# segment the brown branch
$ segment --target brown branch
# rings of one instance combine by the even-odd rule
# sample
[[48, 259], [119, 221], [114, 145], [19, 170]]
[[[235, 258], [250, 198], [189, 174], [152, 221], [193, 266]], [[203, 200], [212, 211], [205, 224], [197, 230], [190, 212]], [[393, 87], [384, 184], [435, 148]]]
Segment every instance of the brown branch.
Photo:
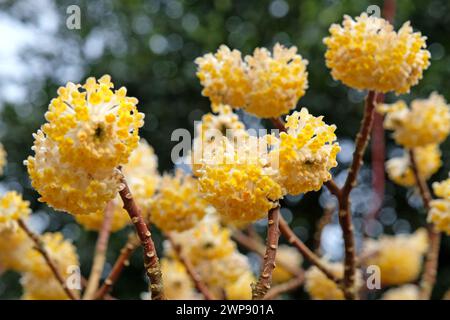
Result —
[[336, 196], [338, 201], [341, 195], [341, 190], [333, 180], [330, 180], [325, 182], [326, 187], [329, 189], [330, 193]]
[[144, 251], [144, 264], [146, 271], [146, 273], [150, 281], [150, 287], [151, 295], [153, 300], [163, 300], [165, 299], [163, 291], [162, 276], [159, 261], [153, 240], [139, 208], [134, 200], [131, 192], [122, 173], [121, 178], [122, 188], [119, 193], [124, 204], [123, 208], [127, 211], [134, 226]]
[[[430, 299], [436, 279], [438, 265], [440, 244], [441, 240], [441, 234], [434, 228], [433, 224], [428, 224], [427, 228], [429, 240], [429, 248], [425, 258], [424, 269], [420, 283], [421, 292], [420, 293], [420, 298], [424, 300]], [[422, 200], [424, 206], [427, 212], [429, 211], [432, 198], [428, 185], [419, 172], [414, 150], [412, 148], [409, 152], [410, 159], [413, 172]]]
[[[245, 234], [239, 230], [234, 230], [232, 235], [233, 239], [243, 246], [249, 250], [253, 251], [258, 254], [263, 258], [265, 254], [265, 245], [257, 240]], [[276, 256], [275, 261], [277, 266], [281, 267], [290, 273], [294, 276], [299, 276], [303, 272], [301, 268], [290, 265], [286, 263], [278, 256]]]
[[129, 260], [132, 254], [140, 244], [139, 240], [134, 233], [130, 234], [127, 242], [123, 248], [121, 249], [120, 254], [115, 263], [110, 273], [105, 280], [103, 284], [95, 294], [95, 299], [98, 300], [103, 299], [110, 291], [118, 279], [124, 267], [129, 265]]
[[277, 117], [279, 118], [272, 118], [270, 119], [272, 123], [276, 129], [280, 130], [280, 132], [286, 132], [285, 124], [281, 117]]
[[300, 275], [288, 281], [278, 285], [269, 290], [267, 294], [265, 296], [263, 300], [271, 300], [277, 297], [282, 294], [293, 290], [297, 288], [303, 284], [304, 280], [304, 275], [303, 271]]
[[313, 252], [296, 236], [294, 232], [289, 226], [281, 215], [279, 223], [279, 227], [282, 235], [287, 239], [289, 243], [296, 247], [303, 256], [314, 265], [324, 273], [329, 279], [333, 281], [340, 286], [341, 279], [334, 274], [334, 273], [330, 271], [318, 256]]
[[267, 238], [266, 251], [263, 262], [261, 270], [260, 276], [257, 283], [252, 285], [252, 300], [259, 300], [263, 299], [266, 294], [271, 287], [272, 279], [272, 273], [275, 267], [275, 261], [279, 238], [280, 234], [279, 229], [280, 207], [278, 204], [277, 206], [269, 211], [268, 216], [268, 223]]
[[89, 300], [93, 299], [98, 288], [99, 283], [104, 267], [106, 259], [106, 255], [111, 228], [114, 212], [114, 206], [112, 202], [109, 202], [105, 210], [103, 221], [101, 228], [99, 232], [94, 255], [93, 262], [90, 275], [87, 283], [83, 298], [85, 300]]
[[45, 247], [45, 245], [37, 234], [33, 233], [26, 225], [22, 219], [19, 219], [18, 222], [19, 225], [24, 231], [30, 239], [34, 242], [35, 248], [42, 256], [51, 270], [56, 279], [60, 284], [64, 291], [71, 300], [79, 300], [76, 296], [67, 286], [66, 282], [61, 274], [52, 258], [49, 255]]
[[175, 242], [173, 238], [170, 234], [166, 234], [166, 237], [169, 241], [172, 246], [179, 261], [184, 265], [187, 272], [193, 281], [196, 288], [205, 298], [205, 300], [215, 300], [215, 298], [206, 285], [202, 280], [200, 276], [196, 271], [194, 267], [189, 259], [183, 255], [180, 245]]

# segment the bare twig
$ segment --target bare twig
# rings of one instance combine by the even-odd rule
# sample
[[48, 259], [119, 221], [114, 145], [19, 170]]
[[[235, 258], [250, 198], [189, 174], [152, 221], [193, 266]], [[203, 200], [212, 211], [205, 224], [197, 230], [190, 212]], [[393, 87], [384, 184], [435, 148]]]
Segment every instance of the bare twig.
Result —
[[278, 244], [279, 237], [280, 233], [279, 228], [280, 208], [278, 204], [277, 206], [269, 211], [268, 216], [268, 224], [267, 237], [266, 252], [264, 256], [264, 260], [262, 266], [260, 276], [257, 283], [252, 285], [252, 296], [253, 300], [259, 300], [263, 299], [266, 294], [271, 287], [272, 279], [272, 273], [275, 267], [275, 261]]
[[25, 222], [21, 219], [19, 219], [18, 222], [19, 225], [33, 242], [36, 250], [40, 253], [50, 268], [56, 279], [60, 284], [64, 291], [71, 300], [78, 300], [75, 294], [67, 287], [66, 282], [61, 274], [52, 258], [49, 255], [46, 249], [44, 244], [38, 235], [34, 233], [27, 227]]
[[[424, 269], [420, 283], [421, 290], [420, 294], [420, 298], [424, 300], [430, 299], [436, 279], [438, 265], [440, 244], [441, 240], [441, 234], [434, 228], [433, 224], [428, 224], [427, 228], [429, 240], [429, 248], [425, 258]], [[410, 149], [409, 154], [412, 168], [414, 175], [422, 200], [424, 206], [427, 212], [429, 211], [432, 198], [431, 193], [426, 182], [420, 174], [418, 168], [414, 150]]]
[[174, 250], [176, 255], [179, 260], [185, 267], [187, 272], [193, 281], [196, 288], [205, 298], [205, 300], [215, 300], [214, 296], [202, 280], [200, 276], [196, 271], [194, 267], [189, 259], [183, 255], [180, 245], [175, 242], [173, 238], [170, 234], [166, 234], [166, 238], [168, 239]]
[[150, 289], [153, 300], [161, 300], [165, 299], [163, 292], [162, 276], [159, 261], [151, 234], [138, 207], [126, 182], [125, 178], [122, 173], [121, 179], [122, 187], [119, 193], [124, 204], [123, 207], [129, 215], [139, 238], [144, 251], [144, 264], [147, 275], [150, 281]]
[[94, 255], [91, 271], [83, 297], [84, 300], [92, 300], [98, 288], [99, 283], [103, 270], [106, 258], [106, 255], [113, 217], [114, 211], [113, 203], [109, 202], [105, 210], [103, 221], [101, 228], [99, 232]]
[[300, 275], [286, 282], [280, 284], [274, 287], [268, 291], [263, 300], [270, 300], [274, 299], [280, 295], [287, 292], [291, 291], [297, 288], [303, 284], [304, 280], [304, 275], [302, 272]]
[[115, 263], [110, 273], [105, 280], [103, 284], [95, 294], [95, 299], [98, 300], [102, 299], [107, 296], [111, 289], [118, 279], [124, 267], [129, 265], [129, 260], [132, 254], [140, 244], [139, 240], [134, 232], [133, 234], [130, 234], [127, 242], [123, 248], [121, 249], [120, 254]]
[[281, 215], [279, 223], [279, 226], [281, 233], [288, 241], [290, 243], [297, 248], [302, 255], [309, 261], [324, 273], [329, 279], [333, 281], [340, 286], [341, 279], [334, 274], [334, 273], [329, 270], [319, 257], [306, 246], [295, 234]]
[[278, 118], [271, 118], [271, 121], [275, 128], [279, 130], [281, 131], [279, 132], [285, 132], [286, 130], [284, 121], [280, 117]]

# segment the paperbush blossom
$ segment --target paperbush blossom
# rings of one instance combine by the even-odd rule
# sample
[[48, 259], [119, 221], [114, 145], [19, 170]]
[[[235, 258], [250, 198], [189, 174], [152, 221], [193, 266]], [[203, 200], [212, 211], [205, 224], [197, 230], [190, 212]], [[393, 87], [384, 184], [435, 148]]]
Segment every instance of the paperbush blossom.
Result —
[[284, 262], [282, 266], [278, 263], [272, 274], [272, 279], [274, 283], [280, 283], [285, 282], [296, 276], [282, 267], [284, 265], [287, 265], [293, 268], [299, 268], [303, 262], [303, 258], [296, 248], [291, 247], [286, 245], [280, 245], [277, 250], [277, 259]]
[[198, 70], [197, 74], [203, 87], [203, 95], [209, 97], [213, 105], [213, 109], [220, 104], [227, 104], [235, 108], [243, 108], [250, 113], [263, 118], [277, 117], [288, 112], [296, 106], [298, 100], [304, 95], [308, 85], [306, 67], [308, 62], [298, 55], [296, 47], [287, 48], [277, 43], [273, 49], [273, 54], [265, 48], [257, 48], [252, 55], [246, 56], [243, 62], [240, 51], [235, 50], [231, 51], [228, 47], [222, 45], [216, 54], [209, 53], [202, 57], [196, 59]]
[[33, 244], [26, 234], [21, 228], [15, 230], [9, 229], [5, 229], [0, 232], [0, 264], [4, 270], [12, 270], [18, 272], [22, 272], [27, 270], [28, 264], [28, 260], [24, 258], [25, 254], [32, 248]]
[[172, 300], [196, 300], [201, 299], [199, 295], [195, 290], [194, 285], [183, 264], [179, 261], [175, 259], [163, 258], [161, 261], [161, 270], [163, 278], [164, 288], [164, 292], [167, 299]]
[[20, 219], [25, 218], [29, 215], [31, 211], [29, 207], [29, 202], [24, 200], [20, 194], [15, 191], [11, 191], [0, 197], [0, 234], [3, 230], [12, 229], [14, 230], [18, 228], [17, 221]]
[[282, 187], [274, 180], [276, 172], [270, 167], [268, 155], [266, 151], [267, 145], [267, 139], [249, 136], [244, 143], [236, 144], [230, 142], [227, 138], [223, 137], [215, 150], [213, 155], [204, 161], [202, 168], [199, 172], [200, 189], [204, 197], [217, 211], [223, 221], [231, 224], [240, 225], [253, 222], [266, 216], [268, 211], [276, 206], [278, 201], [282, 196]]
[[136, 105], [138, 99], [126, 96], [126, 87], [115, 90], [111, 90], [114, 86], [109, 75], [105, 75], [98, 80], [92, 77], [87, 79], [85, 85], [76, 85], [69, 82], [66, 87], [58, 88], [58, 97], [52, 100], [45, 116], [48, 123], [43, 125], [43, 132], [56, 143], [59, 149], [62, 162], [69, 163], [75, 167], [82, 168], [91, 171], [105, 169], [112, 169], [127, 162], [132, 151], [137, 147], [139, 139], [138, 130], [143, 124], [144, 113], [138, 112]]
[[361, 90], [372, 90], [385, 93], [391, 91], [401, 94], [409, 92], [410, 88], [418, 83], [422, 76], [423, 71], [427, 69], [430, 64], [430, 52], [426, 48], [426, 38], [418, 32], [414, 32], [409, 22], [404, 23], [398, 32], [394, 31], [392, 25], [384, 19], [368, 15], [364, 13], [354, 20], [349, 16], [345, 15], [342, 25], [332, 24], [329, 30], [330, 36], [323, 39], [327, 49], [325, 56], [327, 67], [331, 69], [331, 74], [335, 80], [339, 80], [349, 87]]
[[384, 285], [397, 285], [409, 283], [415, 281], [419, 275], [422, 267], [423, 255], [428, 250], [428, 237], [425, 229], [418, 229], [414, 234], [408, 235], [402, 234], [394, 236], [389, 236], [385, 235], [376, 240], [366, 240], [363, 255], [367, 256], [366, 265], [375, 265], [379, 267], [381, 272], [381, 283]]
[[[21, 282], [24, 290], [24, 299], [51, 300], [69, 299], [60, 284], [56, 279], [52, 271], [40, 253], [33, 248], [28, 251], [25, 257], [29, 262], [29, 266], [26, 272], [22, 276]], [[69, 268], [79, 265], [78, 256], [74, 245], [63, 237], [62, 233], [46, 233], [41, 236], [42, 242], [50, 257], [54, 262], [62, 276], [68, 275]]]
[[[306, 271], [305, 276], [305, 289], [313, 300], [344, 300], [344, 294], [343, 292], [334, 281], [330, 280], [322, 271], [315, 266], [312, 266]], [[326, 265], [330, 271], [338, 277], [342, 277], [344, 272], [344, 268], [342, 263], [332, 263], [326, 262]], [[358, 291], [362, 284], [362, 276], [361, 271], [357, 270], [355, 284]]]
[[208, 204], [201, 196], [199, 190], [199, 185], [198, 180], [178, 169], [174, 175], [165, 174], [162, 178], [157, 192], [152, 200], [151, 207], [151, 213], [150, 220], [162, 230], [167, 232], [174, 231], [184, 231], [193, 227], [202, 219], [206, 212]]
[[408, 284], [400, 287], [390, 289], [385, 292], [382, 297], [383, 300], [419, 300], [420, 295], [420, 291], [418, 285]]
[[377, 106], [377, 110], [386, 115], [384, 122], [384, 128], [394, 131], [393, 137], [397, 143], [407, 148], [412, 148], [425, 146], [429, 144], [438, 144], [444, 141], [450, 133], [450, 108], [443, 96], [433, 92], [428, 99], [416, 99], [412, 101], [410, 109], [404, 101], [400, 100], [392, 104], [381, 104]]
[[[439, 170], [442, 164], [441, 157], [441, 153], [438, 145], [432, 144], [426, 146], [414, 148], [415, 159], [420, 176], [426, 180]], [[391, 159], [386, 162], [386, 168], [389, 178], [397, 184], [407, 187], [416, 186], [416, 181], [409, 155], [409, 154], [405, 149], [404, 155], [400, 157], [396, 157]]]
[[273, 163], [277, 163], [279, 167], [277, 171], [276, 180], [288, 193], [296, 195], [302, 193], [319, 190], [325, 182], [331, 179], [330, 169], [337, 166], [336, 156], [340, 149], [334, 133], [336, 126], [326, 124], [322, 121], [323, 117], [315, 117], [309, 113], [306, 108], [302, 108], [300, 112], [295, 112], [286, 118], [286, 124], [287, 132], [282, 132], [278, 141], [274, 142], [274, 147], [270, 154]]
[[433, 189], [435, 194], [438, 198], [430, 202], [430, 209], [428, 217], [428, 221], [433, 223], [436, 229], [440, 231], [445, 232], [450, 235], [450, 178], [449, 178], [441, 182], [433, 184]]

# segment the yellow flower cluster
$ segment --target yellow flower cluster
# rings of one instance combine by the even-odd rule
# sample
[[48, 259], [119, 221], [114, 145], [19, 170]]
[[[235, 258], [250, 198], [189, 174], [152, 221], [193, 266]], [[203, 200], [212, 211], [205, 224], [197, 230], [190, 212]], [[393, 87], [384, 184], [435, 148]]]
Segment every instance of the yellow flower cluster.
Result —
[[209, 113], [203, 116], [200, 123], [196, 127], [195, 133], [196, 135], [193, 141], [192, 159], [192, 169], [194, 174], [198, 176], [203, 159], [213, 155], [218, 144], [220, 145], [220, 140], [222, 137], [226, 137], [232, 141], [238, 141], [248, 136], [244, 123], [241, 122], [236, 114], [232, 112], [231, 106], [226, 105], [219, 105], [215, 108], [217, 109], [217, 114]]
[[29, 215], [31, 211], [29, 207], [29, 202], [22, 199], [22, 196], [15, 191], [11, 191], [0, 197], [0, 233], [4, 230], [16, 230], [18, 226], [16, 222], [20, 219], [25, 218]]
[[366, 241], [363, 255], [367, 255], [366, 265], [375, 265], [379, 267], [381, 272], [381, 283], [384, 285], [397, 285], [409, 283], [415, 281], [420, 273], [422, 265], [423, 255], [427, 250], [428, 246], [428, 238], [426, 230], [419, 229], [412, 235], [382, 236], [379, 240], [368, 240]]
[[409, 284], [399, 287], [390, 289], [383, 294], [382, 299], [385, 300], [419, 300], [419, 295], [420, 291], [418, 286], [410, 284]]
[[201, 196], [199, 189], [199, 184], [197, 179], [185, 173], [181, 170], [177, 170], [174, 176], [166, 174], [162, 177], [160, 185], [157, 192], [151, 202], [151, 209], [150, 220], [159, 228], [165, 232], [176, 231], [184, 231], [192, 228], [202, 219], [206, 212], [208, 204]]
[[225, 223], [240, 225], [253, 222], [266, 216], [268, 211], [276, 206], [278, 201], [282, 196], [282, 188], [274, 179], [275, 172], [269, 164], [266, 139], [249, 136], [244, 143], [235, 144], [230, 142], [227, 138], [223, 137], [217, 145], [212, 156], [204, 160], [204, 164], [199, 172], [200, 189], [206, 199], [217, 211]]
[[172, 300], [196, 300], [200, 299], [199, 295], [195, 290], [194, 285], [183, 264], [179, 261], [175, 259], [163, 258], [161, 261], [161, 270], [163, 279], [164, 287], [164, 293], [167, 299]]
[[250, 113], [263, 118], [277, 117], [287, 113], [296, 106], [298, 100], [304, 95], [308, 85], [306, 66], [308, 62], [298, 55], [296, 47], [287, 48], [277, 43], [273, 49], [273, 54], [265, 48], [256, 48], [252, 56], [246, 56], [243, 61], [240, 51], [235, 50], [231, 51], [228, 47], [222, 45], [215, 55], [209, 53], [195, 61], [198, 66], [197, 75], [204, 88], [202, 94], [210, 98], [214, 109], [218, 104], [227, 104], [235, 108], [243, 108]]
[[182, 254], [189, 258], [196, 270], [213, 294], [217, 297], [221, 297], [224, 289], [227, 299], [251, 299], [251, 284], [254, 280], [248, 259], [237, 251], [236, 245], [231, 239], [231, 233], [229, 229], [221, 226], [219, 222], [218, 217], [211, 213], [207, 215], [192, 229], [179, 233], [173, 233], [174, 241], [182, 246]]
[[58, 97], [51, 101], [46, 117], [48, 122], [34, 136], [35, 140], [33, 148], [36, 156], [28, 158], [25, 162], [33, 186], [41, 195], [40, 201], [44, 202], [58, 210], [67, 211], [73, 214], [88, 214], [104, 210], [106, 203], [114, 198], [120, 186], [116, 167], [127, 163], [130, 154], [138, 145], [138, 128], [143, 125], [143, 114], [138, 112], [136, 108], [137, 99], [126, 96], [126, 88], [113, 91], [109, 76], [104, 76], [97, 81], [93, 78], [89, 78], [83, 86], [70, 83], [58, 89]]
[[[151, 146], [143, 139], [141, 139], [137, 148], [131, 154], [128, 163], [122, 167], [122, 171], [126, 178], [129, 187], [133, 195], [134, 200], [137, 202], [144, 215], [148, 215], [150, 208], [150, 200], [156, 189], [159, 179], [159, 175], [157, 171], [157, 158]], [[116, 197], [111, 202], [113, 212], [113, 216], [111, 230], [113, 232], [120, 230], [131, 222], [127, 213], [123, 208], [123, 202], [118, 194]], [[104, 214], [101, 210], [90, 214], [82, 215], [76, 215], [75, 220], [89, 230], [99, 231], [102, 226]]]
[[33, 244], [26, 234], [21, 228], [15, 230], [11, 230], [7, 229], [0, 231], [0, 266], [6, 270], [12, 270], [18, 272], [22, 272], [26, 270], [28, 266], [28, 261], [24, 257], [27, 252], [32, 248]]
[[[311, 266], [305, 274], [305, 289], [313, 300], [344, 300], [344, 294], [342, 290], [319, 269], [315, 266]], [[338, 277], [342, 277], [344, 272], [344, 268], [342, 263], [330, 263], [326, 262], [326, 265], [330, 271]], [[361, 271], [357, 270], [355, 287], [359, 290], [362, 284], [362, 276]]]
[[378, 111], [386, 114], [384, 125], [385, 128], [394, 131], [393, 136], [396, 142], [406, 148], [412, 148], [424, 146], [430, 144], [438, 144], [444, 141], [450, 133], [450, 108], [443, 96], [433, 92], [428, 99], [417, 99], [412, 101], [410, 109], [402, 99], [393, 104], [381, 104], [376, 107]]
[[4, 145], [0, 143], [0, 175], [4, 174], [3, 173], [4, 168], [7, 162], [7, 154], [3, 146]]
[[[25, 257], [29, 262], [29, 266], [27, 270], [22, 276], [21, 282], [24, 290], [24, 299], [52, 300], [69, 299], [54, 276], [50, 268], [40, 253], [33, 249], [27, 252]], [[79, 266], [78, 258], [75, 247], [68, 241], [64, 239], [62, 233], [46, 233], [40, 237], [50, 257], [54, 262], [58, 269], [61, 275], [65, 278], [73, 272], [71, 269]]]
[[[299, 268], [303, 261], [303, 258], [296, 248], [286, 245], [280, 245], [277, 250], [277, 256], [276, 254], [277, 260], [283, 261], [283, 265], [287, 265], [293, 268]], [[288, 270], [284, 269], [282, 265], [278, 264], [274, 270], [273, 269], [272, 279], [274, 283], [281, 283], [285, 282], [289, 280], [295, 276]]]
[[[438, 145], [432, 144], [422, 147], [414, 148], [415, 158], [420, 176], [426, 180], [439, 170], [442, 164], [441, 157], [441, 153]], [[400, 157], [396, 157], [391, 159], [386, 162], [386, 168], [389, 178], [396, 183], [403, 186], [408, 187], [416, 185], [416, 182], [408, 152], [405, 149], [404, 155]]]
[[426, 49], [426, 38], [418, 32], [414, 32], [409, 22], [404, 23], [398, 32], [394, 31], [392, 25], [386, 20], [363, 13], [354, 20], [349, 16], [345, 15], [342, 25], [334, 24], [329, 28], [330, 36], [323, 39], [327, 49], [325, 56], [327, 65], [334, 79], [342, 81], [347, 86], [361, 90], [371, 90], [382, 92], [394, 91], [398, 94], [408, 93], [412, 85], [416, 85], [421, 78], [423, 71], [427, 69], [430, 64], [430, 52]]
[[302, 193], [319, 190], [325, 182], [331, 179], [330, 169], [337, 166], [336, 156], [340, 149], [334, 133], [336, 126], [325, 124], [322, 120], [323, 117], [315, 117], [309, 113], [306, 108], [302, 108], [300, 112], [295, 112], [286, 118], [286, 124], [287, 132], [282, 132], [279, 139], [274, 145], [274, 149], [270, 155], [273, 163], [278, 163], [278, 170], [277, 181], [288, 193], [296, 195]]
[[428, 217], [428, 221], [433, 223], [438, 230], [446, 233], [450, 235], [450, 177], [442, 182], [433, 184], [433, 188], [435, 195], [440, 198], [431, 201], [430, 205], [430, 209]]

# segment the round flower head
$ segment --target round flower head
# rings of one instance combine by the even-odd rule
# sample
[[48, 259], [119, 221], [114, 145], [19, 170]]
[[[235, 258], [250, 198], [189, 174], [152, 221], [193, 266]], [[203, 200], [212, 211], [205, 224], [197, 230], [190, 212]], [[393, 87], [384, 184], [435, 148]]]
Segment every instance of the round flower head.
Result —
[[[439, 170], [442, 164], [441, 157], [441, 153], [438, 145], [432, 144], [422, 147], [414, 148], [415, 158], [420, 176], [426, 180]], [[416, 181], [408, 152], [405, 151], [404, 155], [400, 157], [396, 157], [391, 159], [386, 162], [386, 168], [389, 178], [396, 183], [403, 186], [408, 187], [416, 185]]]
[[29, 202], [22, 199], [21, 195], [14, 191], [11, 191], [0, 197], [0, 232], [6, 229], [10, 229], [14, 230], [17, 229], [17, 220], [25, 218], [30, 214]]
[[297, 54], [297, 47], [286, 48], [278, 43], [273, 47], [273, 55], [265, 48], [256, 48], [252, 56], [246, 56], [245, 60], [248, 65], [248, 75], [251, 85], [251, 89], [248, 93], [248, 100], [244, 110], [261, 118], [273, 118], [289, 113], [289, 111], [295, 108], [298, 101], [304, 95], [308, 85], [306, 67], [309, 61], [303, 60], [301, 56]]
[[428, 221], [434, 224], [435, 228], [440, 231], [445, 232], [450, 236], [450, 177], [442, 182], [433, 184], [433, 189], [435, 194], [438, 198], [430, 202], [430, 209], [428, 217]]
[[[305, 289], [313, 300], [344, 300], [344, 294], [342, 290], [337, 286], [335, 282], [331, 280], [319, 269], [315, 266], [311, 266], [305, 274]], [[326, 263], [329, 270], [338, 277], [342, 277], [344, 272], [344, 268], [342, 263]], [[356, 288], [360, 288], [362, 284], [362, 274], [358, 269], [356, 276]]]
[[33, 243], [22, 229], [18, 228], [20, 229], [14, 230], [7, 229], [0, 231], [0, 264], [4, 270], [12, 270], [18, 272], [23, 272], [27, 270], [28, 265], [28, 261], [24, 257], [27, 252], [33, 247]]
[[52, 100], [45, 116], [48, 122], [43, 127], [43, 131], [50, 138], [55, 141], [60, 153], [62, 162], [69, 163], [78, 168], [83, 168], [91, 172], [103, 169], [112, 169], [127, 162], [132, 151], [137, 147], [139, 139], [138, 130], [143, 124], [144, 115], [136, 109], [137, 99], [126, 96], [126, 88], [122, 87], [118, 90], [112, 90], [114, 86], [109, 75], [105, 75], [97, 81], [92, 77], [87, 79], [85, 85], [76, 85], [69, 82], [66, 86], [58, 89], [58, 97]]
[[409, 284], [396, 288], [390, 289], [383, 294], [382, 299], [383, 300], [419, 300], [420, 295], [420, 291], [418, 286], [410, 284]]
[[247, 67], [242, 60], [241, 53], [237, 50], [230, 50], [226, 45], [221, 45], [216, 54], [209, 53], [195, 60], [195, 62], [198, 66], [197, 76], [204, 88], [202, 92], [204, 96], [209, 97], [212, 103], [213, 110], [216, 110], [216, 106], [223, 104], [228, 104], [236, 108], [242, 107], [245, 103], [247, 93], [251, 90], [246, 71]]
[[39, 277], [32, 273], [27, 272], [22, 275], [20, 282], [23, 288], [23, 294], [21, 298], [23, 300], [69, 300], [69, 298], [61, 286], [61, 284], [53, 277], [47, 278], [43, 278]]
[[[41, 236], [41, 239], [51, 259], [52, 259], [62, 275], [67, 275], [68, 270], [73, 267], [79, 265], [78, 257], [75, 246], [69, 241], [64, 239], [62, 233], [57, 232], [55, 233], [46, 233]], [[29, 260], [29, 267], [28, 272], [32, 273], [34, 277], [49, 279], [54, 278], [54, 275], [50, 268], [40, 253], [34, 249], [30, 249], [27, 253], [25, 258]]]
[[192, 160], [192, 167], [194, 175], [198, 175], [201, 165], [203, 159], [210, 156], [220, 144], [220, 139], [225, 136], [232, 141], [238, 141], [248, 136], [248, 134], [245, 129], [245, 125], [240, 121], [238, 116], [234, 113], [232, 111], [231, 107], [227, 105], [220, 105], [217, 107], [218, 113], [216, 114], [209, 113], [203, 116], [201, 122], [196, 127], [196, 136], [193, 141]]
[[268, 211], [276, 206], [277, 201], [282, 197], [282, 190], [280, 186], [274, 179], [275, 171], [270, 167], [267, 149], [267, 137], [261, 138], [250, 136], [242, 143], [231, 143], [227, 138], [222, 138], [215, 151], [208, 159], [204, 159], [203, 165], [199, 177], [201, 191], [208, 202], [213, 205], [224, 222], [236, 225], [241, 225], [253, 222], [266, 216]]
[[30, 157], [24, 162], [27, 167], [32, 186], [38, 191], [41, 196], [38, 201], [45, 202], [50, 206], [57, 210], [66, 211], [73, 214], [90, 214], [99, 211], [103, 213], [107, 203], [115, 197], [120, 187], [119, 177], [115, 169], [100, 169], [90, 172], [61, 161], [59, 149], [55, 141], [51, 139], [40, 130], [34, 136], [35, 140], [32, 149], [35, 153], [34, 157]]
[[191, 258], [191, 262], [195, 265], [201, 261], [221, 258], [230, 254], [236, 249], [236, 245], [231, 239], [231, 233], [229, 229], [221, 226], [218, 220], [215, 216], [209, 214], [203, 218], [194, 228], [180, 233], [173, 233], [174, 240], [182, 246], [183, 254]]
[[334, 133], [336, 126], [325, 124], [322, 120], [323, 117], [315, 117], [309, 113], [306, 108], [302, 108], [300, 112], [295, 112], [286, 118], [287, 120], [286, 124], [287, 132], [282, 132], [278, 141], [275, 142], [273, 151], [271, 151], [272, 163], [278, 163], [279, 168], [277, 178], [278, 183], [289, 193], [295, 195], [311, 191], [317, 191], [322, 187], [323, 183], [331, 179], [330, 169], [337, 166], [336, 156], [340, 149]]
[[[88, 230], [95, 231], [100, 231], [103, 225], [104, 218], [106, 213], [99, 211], [90, 214], [76, 215], [75, 220], [81, 225]], [[130, 223], [130, 218], [122, 208], [118, 208], [112, 207], [113, 213], [111, 226], [110, 231], [115, 232], [120, 230]], [[104, 210], [109, 210], [108, 208]]]
[[184, 231], [193, 227], [202, 219], [206, 212], [208, 204], [203, 200], [199, 191], [199, 187], [198, 180], [178, 169], [173, 176], [166, 174], [162, 177], [160, 185], [157, 192], [152, 200], [150, 219], [157, 227], [166, 232], [175, 231]]
[[194, 289], [194, 285], [184, 266], [180, 261], [172, 259], [167, 258], [163, 258], [161, 261], [161, 270], [163, 279], [164, 287], [164, 292], [167, 299], [172, 300], [195, 300], [199, 299], [199, 296]]
[[3, 173], [4, 168], [7, 162], [7, 154], [2, 144], [0, 142], [0, 175], [4, 174]]
[[386, 20], [363, 13], [354, 20], [349, 16], [345, 15], [342, 25], [334, 24], [329, 28], [330, 36], [323, 39], [327, 49], [325, 56], [327, 67], [331, 69], [331, 73], [334, 79], [342, 81], [347, 86], [361, 90], [372, 90], [385, 93], [393, 90], [398, 94], [408, 93], [411, 87], [417, 84], [422, 77], [423, 71], [427, 69], [430, 64], [430, 54], [426, 47], [426, 38], [418, 32], [414, 32], [409, 22], [404, 23], [398, 32], [394, 31], [392, 25]]
[[406, 148], [412, 148], [424, 146], [430, 144], [439, 144], [445, 140], [450, 132], [450, 109], [443, 96], [433, 92], [428, 99], [417, 99], [412, 101], [411, 108], [408, 108], [405, 102], [401, 100], [393, 104], [381, 104], [376, 107], [378, 111], [386, 114], [384, 125], [385, 128], [394, 131], [393, 136], [396, 142]]
[[238, 278], [235, 282], [227, 284], [224, 289], [225, 293], [226, 299], [231, 300], [252, 300], [252, 292], [251, 285], [256, 281], [255, 277], [252, 272], [246, 272]]
[[423, 255], [426, 251], [428, 247], [428, 237], [425, 229], [419, 229], [412, 235], [383, 236], [377, 240], [367, 240], [365, 244], [364, 255], [368, 256], [366, 263], [368, 265], [375, 265], [379, 267], [381, 272], [381, 283], [384, 285], [394, 285], [405, 284], [416, 280], [420, 273], [422, 265]]
[[[283, 261], [283, 265], [287, 265], [293, 268], [297, 268], [301, 265], [303, 260], [302, 256], [297, 249], [286, 245], [280, 245], [277, 250], [277, 260]], [[277, 264], [276, 268], [273, 270], [272, 279], [274, 283], [282, 283], [292, 279], [295, 275], [282, 267], [284, 266]]]

